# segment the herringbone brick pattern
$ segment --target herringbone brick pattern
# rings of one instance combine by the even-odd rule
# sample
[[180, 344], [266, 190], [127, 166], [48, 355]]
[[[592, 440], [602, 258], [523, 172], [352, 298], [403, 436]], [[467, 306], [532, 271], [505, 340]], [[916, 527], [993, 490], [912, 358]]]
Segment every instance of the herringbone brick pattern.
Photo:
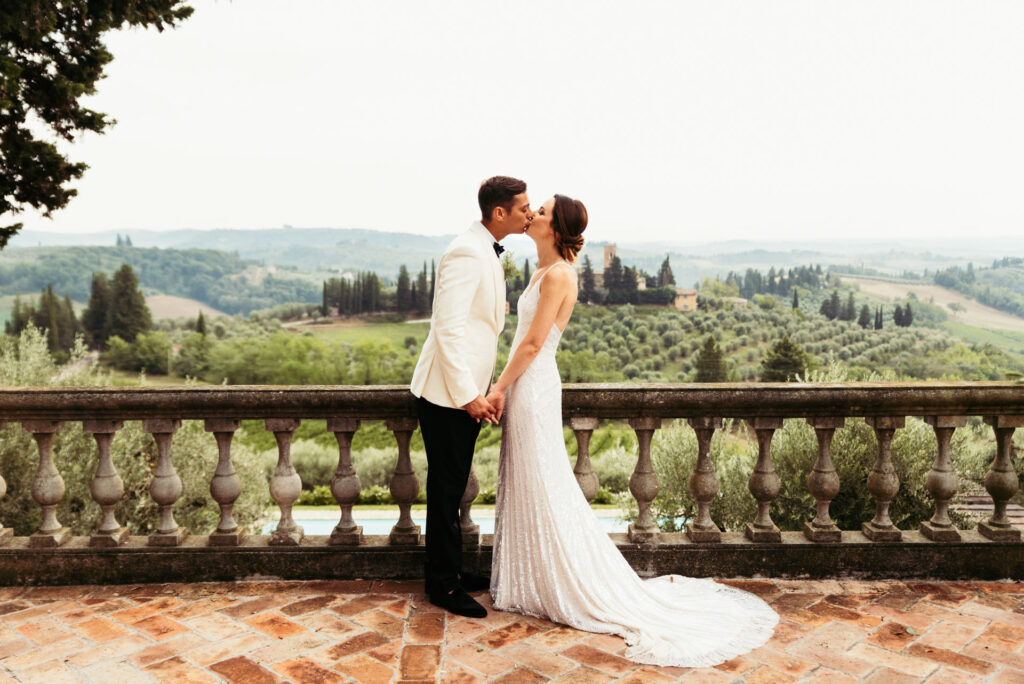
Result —
[[730, 581], [769, 600], [783, 619], [768, 645], [716, 667], [695, 670], [641, 666], [624, 659], [621, 638], [581, 632], [542, 620], [493, 611], [482, 621], [444, 615], [425, 601], [418, 582], [318, 581], [22, 588], [0, 588], [0, 681], [123, 684], [134, 682], [232, 682], [237, 684], [431, 681], [454, 682], [747, 682], [842, 682], [959, 684], [973, 682], [1024, 682], [1024, 583], [994, 583], [814, 581]]

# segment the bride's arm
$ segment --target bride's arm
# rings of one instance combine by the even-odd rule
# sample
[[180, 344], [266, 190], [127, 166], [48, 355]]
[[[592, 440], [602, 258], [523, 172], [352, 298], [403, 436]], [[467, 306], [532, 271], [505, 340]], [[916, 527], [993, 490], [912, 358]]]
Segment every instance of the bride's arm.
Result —
[[503, 396], [508, 387], [524, 372], [539, 352], [546, 340], [556, 319], [557, 313], [568, 296], [572, 296], [573, 284], [572, 277], [568, 270], [559, 268], [547, 273], [538, 285], [540, 288], [538, 308], [527, 332], [510, 359], [491, 391]]

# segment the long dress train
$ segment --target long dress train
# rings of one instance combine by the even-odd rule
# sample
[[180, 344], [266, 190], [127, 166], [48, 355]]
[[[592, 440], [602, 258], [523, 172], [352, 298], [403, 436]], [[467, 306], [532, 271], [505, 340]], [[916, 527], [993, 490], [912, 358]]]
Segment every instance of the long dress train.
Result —
[[[491, 589], [494, 608], [545, 618], [587, 631], [621, 635], [627, 643], [626, 657], [636, 662], [666, 666], [703, 667], [718, 664], [760, 646], [771, 637], [779, 616], [757, 596], [710, 580], [672, 575], [645, 580], [639, 578], [603, 529], [578, 486], [564, 445], [561, 402], [561, 381], [554, 357], [562, 332], [554, 325], [536, 359], [507, 391], [498, 480]], [[537, 309], [540, 282], [545, 271], [518, 301], [518, 324], [512, 350], [521, 342]]]

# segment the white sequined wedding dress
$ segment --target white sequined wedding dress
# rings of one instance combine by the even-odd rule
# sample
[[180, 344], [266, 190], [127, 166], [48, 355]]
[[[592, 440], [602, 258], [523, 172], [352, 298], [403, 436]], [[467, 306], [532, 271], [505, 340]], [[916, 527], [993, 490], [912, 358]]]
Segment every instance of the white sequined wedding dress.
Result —
[[[554, 325], [538, 355], [507, 392], [499, 468], [491, 589], [494, 608], [545, 618], [590, 632], [622, 635], [627, 644], [626, 657], [636, 662], [667, 666], [700, 667], [718, 664], [760, 646], [770, 638], [778, 621], [776, 613], [757, 596], [710, 580], [671, 575], [645, 580], [639, 578], [602, 528], [578, 486], [564, 444], [561, 403], [561, 381], [554, 356], [562, 333]], [[518, 324], [511, 351], [521, 342], [537, 309], [540, 279], [518, 299]]]

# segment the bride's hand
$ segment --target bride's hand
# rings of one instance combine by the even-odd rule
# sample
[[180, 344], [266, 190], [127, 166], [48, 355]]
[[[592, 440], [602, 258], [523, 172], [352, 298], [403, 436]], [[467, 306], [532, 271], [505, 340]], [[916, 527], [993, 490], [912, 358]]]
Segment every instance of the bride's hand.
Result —
[[480, 394], [473, 401], [461, 407], [466, 410], [472, 418], [478, 422], [485, 421], [493, 423], [497, 423], [497, 413], [489, 401]]
[[496, 419], [500, 421], [504, 410], [505, 398], [504, 390], [493, 388], [487, 396], [486, 400], [493, 408]]

